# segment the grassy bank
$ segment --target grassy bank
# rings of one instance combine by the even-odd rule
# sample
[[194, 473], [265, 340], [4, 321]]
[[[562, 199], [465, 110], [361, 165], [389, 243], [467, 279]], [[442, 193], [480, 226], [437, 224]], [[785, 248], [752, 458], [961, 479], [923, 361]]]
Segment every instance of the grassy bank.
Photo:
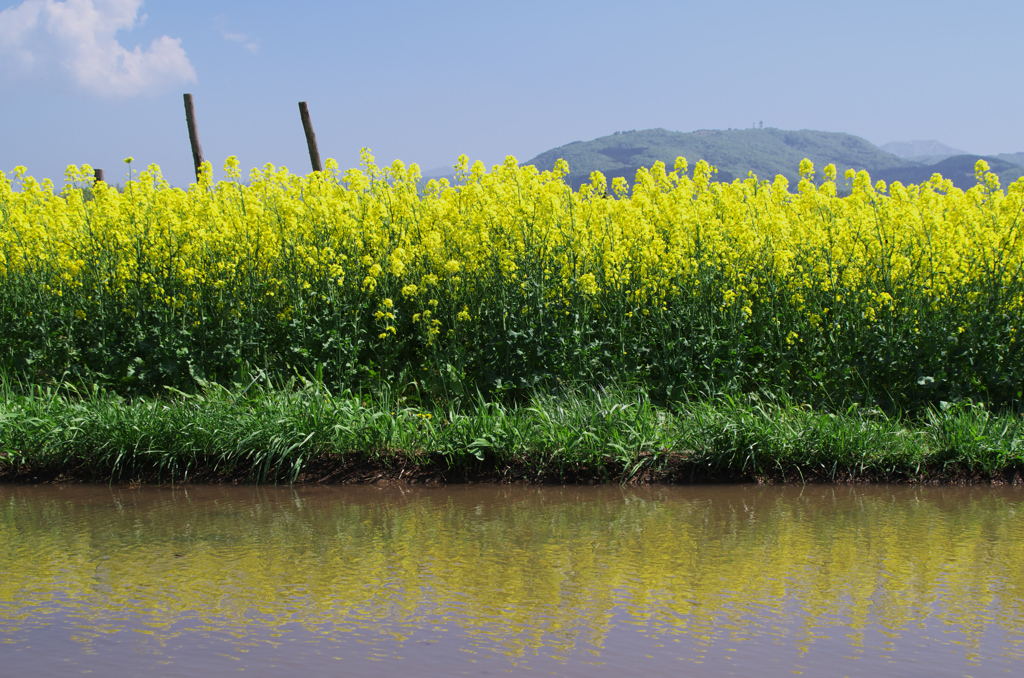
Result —
[[1013, 480], [1021, 470], [1020, 415], [1024, 410], [1024, 179], [1003, 188], [979, 161], [976, 186], [964, 192], [937, 176], [921, 186], [873, 183], [866, 173], [850, 174], [851, 195], [838, 197], [836, 169], [802, 162], [795, 192], [784, 178], [720, 183], [705, 162], [639, 170], [632, 185], [596, 174], [576, 192], [565, 185], [566, 164], [544, 173], [510, 159], [490, 169], [460, 156], [456, 182], [423, 182], [415, 165], [378, 166], [367, 150], [360, 168], [342, 172], [335, 162], [305, 178], [268, 166], [243, 179], [235, 158], [224, 165], [229, 180], [214, 183], [208, 170], [186, 191], [169, 187], [155, 165], [129, 176], [122, 191], [94, 181], [91, 168], [70, 168], [64, 190], [34, 180], [21, 168], [0, 180], [0, 339], [0, 474], [6, 479], [321, 481], [377, 479], [656, 480]]
[[583, 392], [534, 397], [518, 408], [471, 398], [429, 408], [409, 406], [400, 397], [330, 394], [321, 384], [295, 388], [269, 388], [253, 385], [246, 389], [209, 388], [203, 393], [131, 400], [99, 390], [86, 394], [39, 388], [8, 391], [0, 404], [0, 481], [115, 481], [367, 482], [383, 478], [418, 481], [637, 482], [764, 481], [880, 481], [911, 482], [1018, 481], [1024, 470], [1024, 433], [1019, 415], [997, 416], [976, 405], [933, 409], [913, 422], [854, 407], [841, 414], [826, 414], [795, 403], [751, 397], [740, 400], [724, 397], [685, 402], [666, 409], [631, 394]]

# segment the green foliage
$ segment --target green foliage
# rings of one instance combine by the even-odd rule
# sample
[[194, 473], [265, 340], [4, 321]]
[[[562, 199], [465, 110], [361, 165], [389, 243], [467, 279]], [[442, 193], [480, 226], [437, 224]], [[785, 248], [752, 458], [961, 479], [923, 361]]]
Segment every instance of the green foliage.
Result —
[[1009, 479], [1024, 471], [1024, 435], [1019, 417], [995, 415], [978, 406], [950, 406], [930, 410], [923, 420], [911, 423], [853, 406], [840, 413], [828, 413], [785, 399], [752, 396], [741, 399], [722, 396], [686, 401], [667, 409], [625, 389], [608, 392], [568, 389], [556, 394], [534, 394], [519, 408], [477, 397], [418, 406], [388, 390], [378, 395], [332, 394], [322, 383], [297, 380], [274, 387], [262, 376], [229, 389], [212, 386], [199, 395], [168, 391], [163, 398], [126, 399], [97, 388], [85, 394], [68, 388], [17, 387], [6, 381], [0, 413], [0, 478], [56, 477], [116, 481], [143, 480], [238, 479], [258, 482], [320, 479], [308, 470], [328, 468], [328, 476], [347, 465], [375, 471], [377, 477], [399, 467], [443, 477], [546, 481], [705, 480], [876, 480], [903, 481]]

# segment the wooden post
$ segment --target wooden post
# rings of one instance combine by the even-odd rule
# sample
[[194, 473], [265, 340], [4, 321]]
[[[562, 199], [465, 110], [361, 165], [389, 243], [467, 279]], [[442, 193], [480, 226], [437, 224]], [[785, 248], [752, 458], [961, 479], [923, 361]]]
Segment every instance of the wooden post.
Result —
[[299, 104], [300, 114], [305, 134], [312, 167], [313, 171], [318, 172], [323, 171], [315, 136], [312, 126], [307, 104], [308, 103], [302, 100]]
[[105, 181], [104, 176], [104, 170], [97, 167], [94, 171], [95, 182], [97, 183]]
[[194, 107], [193, 95], [190, 93], [184, 93], [184, 104], [187, 124], [194, 164], [197, 181], [199, 180], [203, 158], [202, 150], [197, 131]]

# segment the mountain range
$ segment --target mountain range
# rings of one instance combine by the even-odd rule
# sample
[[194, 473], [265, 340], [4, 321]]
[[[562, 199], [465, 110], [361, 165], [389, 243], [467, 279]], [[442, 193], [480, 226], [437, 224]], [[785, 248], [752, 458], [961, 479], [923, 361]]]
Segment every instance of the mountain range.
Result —
[[691, 170], [700, 158], [717, 168], [716, 180], [729, 182], [753, 172], [758, 178], [770, 180], [781, 173], [795, 186], [800, 161], [806, 157], [813, 162], [818, 173], [829, 163], [836, 164], [840, 186], [846, 169], [867, 170], [873, 180], [898, 181], [906, 185], [923, 183], [937, 172], [963, 190], [975, 185], [974, 164], [983, 157], [1005, 185], [1024, 175], [1024, 153], [1008, 153], [991, 156], [968, 154], [935, 141], [894, 142], [880, 147], [851, 134], [807, 130], [791, 131], [774, 128], [755, 129], [701, 130], [687, 133], [658, 129], [619, 132], [589, 141], [577, 141], [544, 152], [522, 164], [535, 166], [540, 170], [551, 170], [558, 159], [565, 158], [571, 171], [566, 181], [575, 188], [588, 181], [591, 171], [600, 170], [609, 181], [614, 177], [624, 177], [632, 183], [637, 169], [662, 160], [670, 171], [677, 157], [686, 157]]

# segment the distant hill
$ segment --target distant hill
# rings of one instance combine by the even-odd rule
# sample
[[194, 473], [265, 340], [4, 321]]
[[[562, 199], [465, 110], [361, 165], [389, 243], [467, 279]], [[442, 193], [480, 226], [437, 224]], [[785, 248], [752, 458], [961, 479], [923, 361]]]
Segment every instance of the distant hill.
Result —
[[952, 154], [922, 155], [903, 158], [908, 161], [908, 164], [912, 163], [920, 165], [933, 165], [956, 155], [967, 155], [963, 153], [959, 154]]
[[[892, 142], [880, 145], [881, 149], [905, 159], [924, 165], [934, 165], [953, 157], [960, 156], [970, 156], [971, 154], [934, 140], [918, 141]], [[1015, 153], [1004, 153], [991, 156], [976, 156], [985, 158], [995, 170], [992, 158], [1014, 165], [1024, 166], [1024, 151]], [[963, 161], [958, 159], [958, 163]]]
[[[615, 177], [624, 177], [632, 183], [637, 169], [662, 160], [670, 171], [678, 156], [687, 158], [691, 172], [697, 161], [703, 159], [718, 169], [716, 180], [726, 182], [745, 177], [751, 171], [761, 179], [771, 180], [780, 173], [796, 185], [800, 160], [807, 158], [814, 162], [818, 178], [825, 164], [836, 164], [840, 185], [845, 169], [868, 170], [873, 180], [898, 181], [906, 185], [926, 181], [936, 172], [952, 180], [957, 187], [965, 189], [975, 185], [974, 164], [980, 156], [961, 154], [922, 164], [886, 151], [859, 137], [850, 134], [807, 130], [790, 131], [773, 128], [735, 130], [703, 130], [687, 133], [658, 129], [622, 132], [585, 142], [577, 141], [545, 152], [522, 164], [535, 166], [540, 170], [551, 170], [558, 159], [563, 158], [568, 162], [570, 171], [567, 181], [574, 189], [588, 181], [592, 171], [601, 171], [609, 181]], [[1004, 185], [1024, 174], [1024, 157], [1024, 153], [986, 158], [991, 170], [999, 175]], [[934, 141], [924, 142], [898, 142], [897, 150], [905, 152], [957, 150]]]
[[587, 142], [576, 142], [544, 152], [524, 164], [531, 164], [542, 170], [552, 169], [558, 158], [565, 158], [571, 171], [567, 181], [575, 188], [587, 181], [592, 171], [599, 170], [609, 179], [622, 175], [632, 182], [637, 168], [650, 166], [660, 159], [670, 170], [678, 156], [686, 157], [691, 169], [701, 158], [719, 169], [715, 180], [729, 182], [736, 178], [745, 178], [751, 170], [760, 178], [772, 180], [779, 173], [796, 183], [800, 161], [806, 157], [813, 161], [818, 172], [827, 164], [835, 163], [840, 176], [847, 168], [860, 169], [894, 168], [906, 165], [906, 161], [873, 145], [864, 139], [848, 134], [807, 130], [789, 131], [774, 128], [734, 130], [703, 130], [687, 133], [656, 129], [617, 133]]
[[994, 156], [999, 159], [1014, 165], [1024, 165], [1024, 152], [1018, 152], [1016, 153], [1005, 153]]
[[966, 155], [965, 151], [951, 147], [935, 140], [915, 140], [911, 141], [890, 142], [879, 146], [882, 150], [912, 161], [928, 165], [939, 162], [947, 158], [959, 155]]
[[989, 165], [990, 171], [998, 175], [1003, 185], [1010, 183], [1024, 174], [1024, 167], [1006, 161], [994, 156], [981, 156], [964, 154], [947, 158], [937, 163], [926, 166], [911, 166], [870, 172], [873, 180], [883, 180], [889, 183], [897, 180], [904, 184], [920, 184], [929, 180], [933, 174], [938, 173], [950, 180], [959, 188], [966, 189], [977, 183], [973, 170], [978, 159], [984, 159]]
[[421, 169], [421, 177], [425, 180], [447, 178], [451, 181], [455, 175], [455, 169], [451, 166], [443, 166], [427, 169]]

